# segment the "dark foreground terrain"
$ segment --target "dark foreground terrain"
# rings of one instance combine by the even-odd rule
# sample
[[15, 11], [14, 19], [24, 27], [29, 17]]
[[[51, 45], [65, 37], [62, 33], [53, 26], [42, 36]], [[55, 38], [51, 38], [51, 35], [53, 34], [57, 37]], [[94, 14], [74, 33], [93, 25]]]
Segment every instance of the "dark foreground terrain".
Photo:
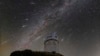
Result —
[[24, 50], [22, 51], [15, 51], [10, 54], [10, 56], [64, 56], [60, 54], [55, 52], [44, 52], [34, 51], [28, 50]]

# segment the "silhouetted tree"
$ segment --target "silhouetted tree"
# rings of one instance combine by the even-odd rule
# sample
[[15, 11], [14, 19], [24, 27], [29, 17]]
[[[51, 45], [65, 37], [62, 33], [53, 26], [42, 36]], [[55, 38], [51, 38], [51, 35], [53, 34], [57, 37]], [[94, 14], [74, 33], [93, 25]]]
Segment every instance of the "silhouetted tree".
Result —
[[35, 51], [37, 52], [29, 50], [25, 50], [23, 51], [16, 51], [12, 52], [10, 56], [64, 56], [60, 54], [55, 52], [39, 52]]
[[22, 55], [21, 51], [16, 51], [12, 52], [10, 56], [22, 56]]

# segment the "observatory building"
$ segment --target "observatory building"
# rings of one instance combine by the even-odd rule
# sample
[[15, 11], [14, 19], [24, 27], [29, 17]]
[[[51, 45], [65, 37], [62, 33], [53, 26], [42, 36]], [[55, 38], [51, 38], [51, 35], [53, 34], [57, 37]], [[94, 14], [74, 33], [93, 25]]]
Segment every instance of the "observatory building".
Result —
[[52, 33], [48, 36], [46, 38], [44, 42], [44, 51], [49, 52], [55, 52], [59, 53], [59, 43], [58, 38], [55, 32], [53, 33]]

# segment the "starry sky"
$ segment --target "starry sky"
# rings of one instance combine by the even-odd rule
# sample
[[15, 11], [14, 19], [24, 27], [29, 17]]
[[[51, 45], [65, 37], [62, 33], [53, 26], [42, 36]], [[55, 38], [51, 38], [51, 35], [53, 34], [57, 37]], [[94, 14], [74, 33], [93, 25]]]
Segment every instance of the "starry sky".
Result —
[[52, 32], [57, 32], [57, 33], [59, 40], [59, 47], [60, 53], [64, 55], [65, 56], [100, 56], [100, 1], [98, 0], [0, 0], [0, 56], [8, 56], [12, 51], [17, 50], [30, 49], [34, 51], [43, 51], [44, 40], [47, 35]]

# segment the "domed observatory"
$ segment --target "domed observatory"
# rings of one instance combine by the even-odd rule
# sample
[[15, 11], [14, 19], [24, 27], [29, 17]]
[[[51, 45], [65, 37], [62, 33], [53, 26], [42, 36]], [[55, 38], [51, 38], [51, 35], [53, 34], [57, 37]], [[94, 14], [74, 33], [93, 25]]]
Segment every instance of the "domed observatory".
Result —
[[58, 54], [59, 50], [59, 43], [58, 38], [55, 32], [53, 33], [52, 33], [45, 38], [44, 45], [44, 51], [49, 52], [57, 52]]

